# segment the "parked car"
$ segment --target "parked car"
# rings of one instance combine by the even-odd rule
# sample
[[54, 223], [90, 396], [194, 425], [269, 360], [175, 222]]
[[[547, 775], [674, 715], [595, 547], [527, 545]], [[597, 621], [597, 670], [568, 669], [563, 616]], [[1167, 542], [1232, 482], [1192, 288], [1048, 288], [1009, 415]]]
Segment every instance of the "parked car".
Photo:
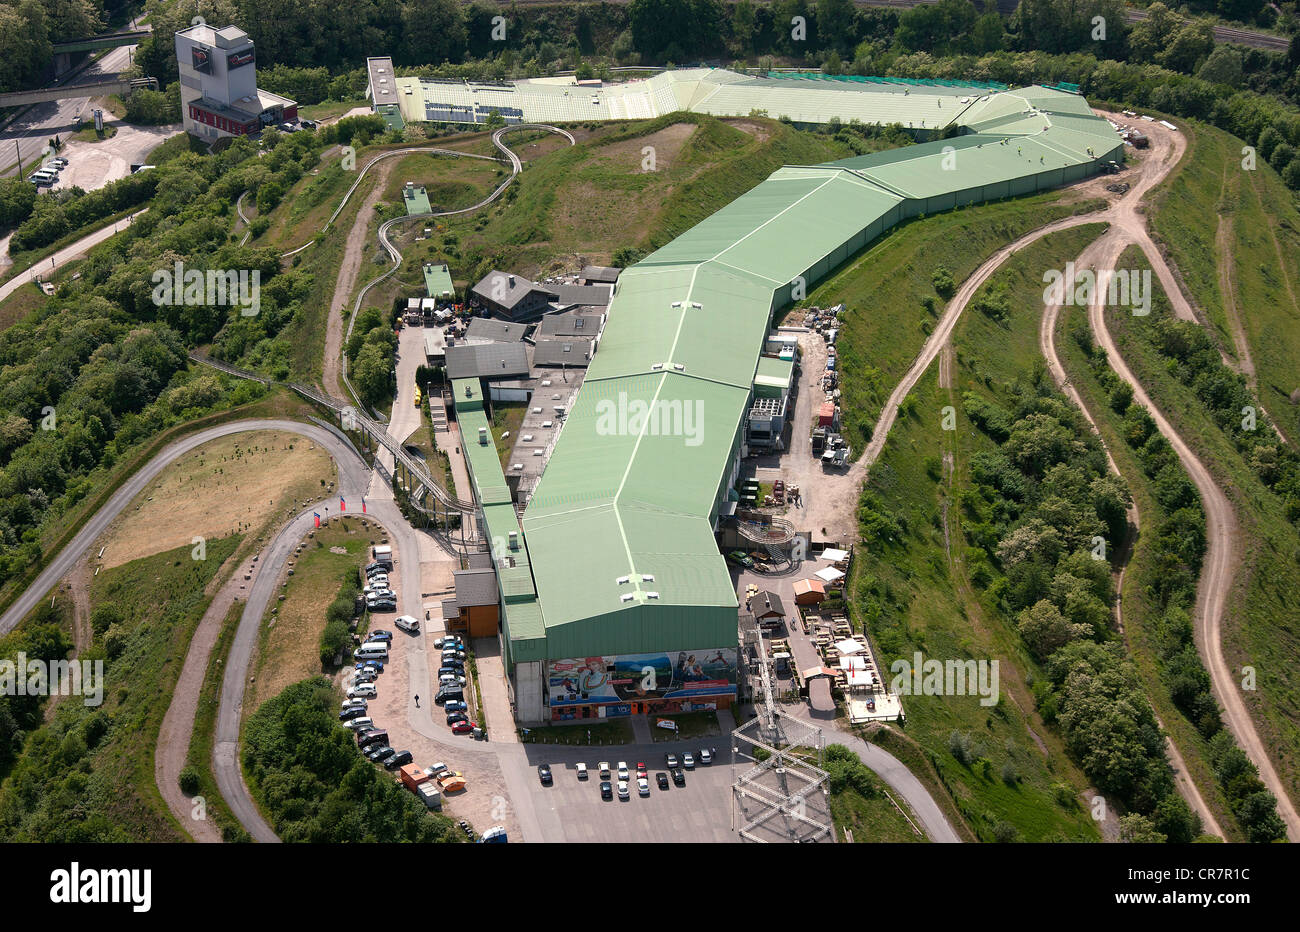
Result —
[[443, 762], [437, 762], [428, 768], [427, 767], [425, 772], [430, 776], [435, 778], [444, 772], [447, 772], [449, 769], [448, 765]]
[[457, 712], [466, 712], [468, 708], [467, 704], [461, 700], [449, 700], [444, 702], [444, 711], [448, 713]]
[[382, 763], [397, 752], [389, 745], [380, 745], [364, 752], [368, 760], [377, 763]]
[[626, 800], [630, 798], [629, 790], [627, 781], [621, 780], [618, 783], [618, 795], [620, 800]]
[[663, 772], [658, 772], [656, 775], [656, 780], [658, 787], [662, 790], [667, 790], [669, 787], [669, 779], [667, 774]]
[[648, 780], [643, 777], [637, 779], [637, 782], [639, 795], [644, 797], [650, 795], [650, 788]]
[[693, 756], [690, 752], [685, 752], [683, 755], [683, 765], [685, 769], [690, 770], [694, 769], [695, 764], [695, 760]]
[[377, 673], [382, 673], [385, 666], [384, 662], [376, 659], [359, 661], [355, 663], [354, 668], [357, 671], [362, 671], [368, 669], [372, 670]]
[[465, 676], [453, 674], [439, 674], [439, 680], [440, 684], [453, 684], [463, 687], [467, 684]]
[[553, 776], [548, 764], [542, 764], [538, 766], [538, 775], [541, 785], [546, 786], [552, 785], [553, 781]]
[[711, 751], [708, 748], [700, 750], [700, 763], [703, 765], [710, 765], [713, 759]]
[[610, 781], [602, 781], [600, 784], [600, 788], [601, 798], [604, 800], [612, 800], [612, 787]]
[[682, 769], [678, 768], [671, 772], [673, 783], [678, 786], [684, 786], [686, 782], [684, 773]]
[[637, 776], [639, 778], [647, 778], [647, 769], [644, 762], [638, 762], [636, 770]]
[[368, 670], [355, 672], [352, 681], [354, 684], [369, 683], [373, 683], [377, 681], [378, 675], [376, 672]]
[[348, 698], [375, 698], [377, 695], [377, 687], [372, 683], [362, 683], [350, 687], [347, 691]]
[[373, 614], [397, 612], [397, 605], [395, 601], [389, 600], [387, 601], [378, 601], [374, 603], [370, 603], [366, 606]]
[[345, 721], [343, 724], [357, 732], [369, 730], [375, 727], [373, 720], [367, 716], [360, 716]]
[[626, 782], [629, 780], [628, 764], [623, 761], [619, 761], [617, 765], [617, 772], [619, 781]]
[[389, 743], [388, 735], [385, 730], [376, 728], [368, 731], [362, 732], [357, 735], [357, 743], [360, 748], [364, 748], [382, 745]]
[[444, 635], [434, 640], [433, 644], [435, 648], [444, 649], [449, 645], [454, 645], [453, 649], [459, 650], [463, 649], [463, 645], [458, 635]]
[[298, 131], [298, 127], [290, 122], [282, 122], [276, 126], [281, 132], [288, 133], [293, 133]]
[[68, 159], [64, 157], [55, 157], [50, 159], [48, 164], [54, 167], [58, 171], [60, 171], [67, 167], [69, 163]]
[[451, 729], [454, 734], [471, 734], [477, 726], [473, 721], [459, 721], [452, 725]]
[[577, 779], [581, 781], [583, 780], [587, 780], [589, 775], [587, 765], [583, 762], [579, 762], [576, 766]]
[[391, 644], [393, 636], [391, 631], [381, 629], [370, 632], [367, 639], [369, 641], [382, 641]]
[[448, 713], [446, 716], [446, 721], [449, 726], [457, 723], [458, 722], [468, 721], [468, 715], [462, 711]]
[[466, 653], [462, 650], [448, 650], [444, 649], [441, 656], [444, 661], [450, 660], [454, 660], [462, 662], [466, 661]]
[[391, 567], [387, 562], [372, 562], [363, 569], [368, 577], [377, 573], [387, 573]]
[[679, 765], [678, 760], [676, 755], [672, 753], [667, 753], [665, 756], [666, 767], [670, 770], [676, 769]]
[[301, 119], [298, 124], [303, 128], [315, 130], [319, 125], [317, 121], [306, 119]]
[[368, 706], [368, 701], [363, 698], [347, 698], [343, 700], [342, 699], [341, 708], [358, 707], [364, 709]]
[[448, 702], [463, 700], [463, 690], [457, 685], [452, 687], [445, 687], [439, 690], [435, 697], [435, 704], [443, 705]]
[[419, 633], [419, 620], [413, 616], [403, 615], [394, 620], [394, 626], [408, 633], [415, 634]]
[[403, 750], [395, 754], [384, 762], [385, 769], [394, 770], [412, 761], [413, 757], [412, 753], [408, 750]]
[[339, 715], [340, 721], [345, 721], [366, 715], [366, 706], [350, 706], [342, 709]]

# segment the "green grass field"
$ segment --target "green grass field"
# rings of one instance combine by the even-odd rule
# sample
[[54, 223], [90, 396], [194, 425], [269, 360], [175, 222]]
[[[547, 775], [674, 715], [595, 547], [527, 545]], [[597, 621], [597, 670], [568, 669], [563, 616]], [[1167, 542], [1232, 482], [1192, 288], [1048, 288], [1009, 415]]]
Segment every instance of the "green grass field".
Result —
[[1300, 216], [1295, 196], [1261, 157], [1254, 170], [1243, 169], [1243, 141], [1203, 123], [1187, 120], [1184, 127], [1188, 148], [1178, 168], [1151, 197], [1151, 226], [1155, 237], [1166, 244], [1190, 295], [1208, 318], [1220, 347], [1235, 355], [1229, 316], [1233, 308], [1240, 321], [1257, 371], [1259, 399], [1293, 442], [1300, 438], [1300, 405], [1290, 399], [1300, 388]]

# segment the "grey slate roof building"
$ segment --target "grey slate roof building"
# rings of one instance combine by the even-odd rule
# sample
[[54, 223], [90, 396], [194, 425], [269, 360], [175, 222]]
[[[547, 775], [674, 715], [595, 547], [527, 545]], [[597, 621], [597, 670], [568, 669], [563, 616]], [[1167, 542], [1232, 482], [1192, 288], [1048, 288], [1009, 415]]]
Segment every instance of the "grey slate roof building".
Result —
[[558, 299], [558, 295], [552, 290], [540, 286], [524, 277], [494, 269], [470, 289], [470, 297], [476, 303], [488, 309], [490, 313], [512, 321], [531, 320], [546, 312], [551, 302]]
[[573, 306], [571, 305], [602, 307], [606, 306], [610, 303], [612, 292], [612, 287], [604, 284], [590, 285], [572, 285], [559, 284], [546, 287], [556, 295], [554, 302], [560, 305]]
[[617, 281], [621, 269], [612, 267], [587, 266], [582, 269], [579, 275], [581, 282], [586, 285], [603, 284], [612, 284]]
[[523, 340], [528, 328], [527, 324], [517, 323], [491, 318], [476, 318], [470, 321], [465, 334], [465, 339], [470, 342], [479, 341], [505, 343], [519, 342]]
[[540, 339], [562, 337], [581, 337], [593, 340], [600, 331], [601, 321], [601, 314], [571, 311], [547, 315], [540, 321], [536, 335]]
[[750, 610], [755, 618], [759, 620], [770, 617], [785, 617], [785, 610], [779, 595], [769, 591], [757, 591], [749, 600]]
[[534, 365], [539, 368], [586, 367], [590, 362], [592, 341], [578, 338], [558, 338], [537, 340], [533, 355]]
[[497, 379], [527, 376], [530, 370], [525, 345], [521, 343], [483, 343], [479, 344], [462, 344], [445, 348], [446, 371], [448, 379], [476, 378]]
[[452, 571], [455, 590], [455, 602], [458, 608], [491, 605], [498, 604], [500, 597], [497, 586], [495, 569], [490, 568]]

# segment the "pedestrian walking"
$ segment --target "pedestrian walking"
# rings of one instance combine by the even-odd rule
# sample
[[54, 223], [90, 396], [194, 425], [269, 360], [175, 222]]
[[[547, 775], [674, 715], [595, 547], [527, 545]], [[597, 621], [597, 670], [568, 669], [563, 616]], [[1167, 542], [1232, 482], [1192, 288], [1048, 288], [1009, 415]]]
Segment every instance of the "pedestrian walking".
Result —
[[418, 709], [419, 707], [419, 695], [415, 693], [414, 698], [415, 704]]

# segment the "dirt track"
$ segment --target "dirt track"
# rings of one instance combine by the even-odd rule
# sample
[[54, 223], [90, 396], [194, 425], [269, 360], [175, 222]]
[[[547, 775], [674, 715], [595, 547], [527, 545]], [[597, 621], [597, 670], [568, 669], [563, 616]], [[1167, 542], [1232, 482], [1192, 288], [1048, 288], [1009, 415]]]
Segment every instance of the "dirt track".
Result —
[[[1137, 244], [1143, 251], [1179, 319], [1198, 321], [1173, 272], [1147, 232], [1140, 206], [1145, 194], [1164, 179], [1186, 151], [1185, 138], [1156, 124], [1147, 128], [1151, 146], [1132, 178], [1130, 190], [1105, 210], [1063, 219], [1038, 229], [994, 253], [959, 289], [912, 365], [886, 402], [871, 442], [847, 474], [856, 489], [880, 454], [901, 404], [949, 340], [958, 318], [978, 289], [1017, 250], [1053, 232], [1095, 222], [1108, 222], [1111, 228], [1084, 252], [1103, 270], [1112, 270], [1126, 247]], [[1089, 309], [1091, 327], [1118, 375], [1133, 386], [1135, 399], [1150, 411], [1160, 430], [1171, 443], [1205, 503], [1207, 518], [1207, 551], [1198, 589], [1196, 608], [1196, 643], [1212, 680], [1214, 694], [1224, 709], [1229, 729], [1260, 772], [1261, 779], [1278, 800], [1278, 810], [1293, 841], [1300, 840], [1300, 819], [1276, 772], [1242, 700], [1222, 651], [1222, 620], [1235, 566], [1240, 562], [1239, 527], [1228, 497], [1156, 408], [1122, 360], [1107, 330], [1100, 303]], [[1216, 825], [1199, 793], [1187, 782], [1180, 755], [1173, 748], [1175, 761], [1183, 778], [1178, 784], [1191, 805], [1201, 813], [1207, 827]], [[1094, 293], [1099, 300], [1106, 294], [1110, 275], [1103, 271]], [[1066, 381], [1054, 353], [1048, 357], [1059, 384]], [[1066, 384], [1067, 394], [1079, 405], [1078, 395]], [[1122, 120], [1118, 115], [1097, 111], [1102, 116]]]

